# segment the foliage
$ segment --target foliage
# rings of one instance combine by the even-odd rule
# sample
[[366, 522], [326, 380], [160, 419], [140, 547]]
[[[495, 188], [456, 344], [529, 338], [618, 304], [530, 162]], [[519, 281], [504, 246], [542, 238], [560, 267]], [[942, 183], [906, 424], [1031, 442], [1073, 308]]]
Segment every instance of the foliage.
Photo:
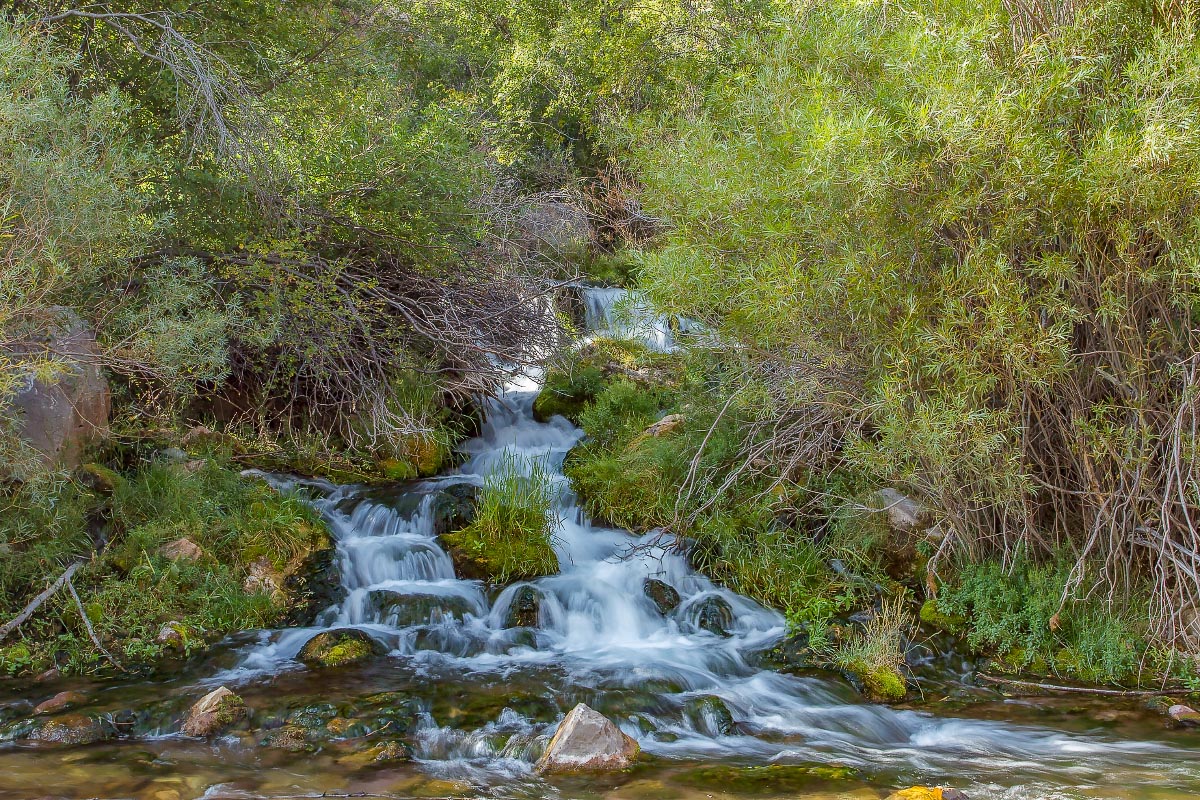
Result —
[[537, 461], [523, 463], [510, 453], [486, 478], [476, 502], [474, 520], [464, 528], [443, 537], [452, 548], [475, 564], [479, 572], [493, 583], [502, 584], [515, 580], [530, 579], [554, 573], [559, 565], [552, 544], [553, 534], [559, 522], [554, 506], [554, 487], [545, 466]]
[[[328, 545], [328, 535], [308, 505], [295, 496], [283, 495], [212, 460], [192, 465], [150, 463], [117, 482], [110, 498], [66, 481], [53, 496], [32, 499], [8, 496], [9, 511], [0, 516], [0, 541], [5, 549], [0, 576], [0, 615], [9, 619], [71, 561], [89, 559], [73, 578], [89, 620], [103, 644], [128, 669], [142, 669], [169, 653], [171, 645], [157, 640], [161, 626], [173, 621], [188, 652], [230, 631], [266, 626], [282, 618], [285, 600], [262, 589], [244, 588], [252, 564], [263, 560], [276, 575], [295, 570], [308, 552]], [[70, 595], [62, 591], [44, 604], [0, 650], [0, 661], [8, 672], [39, 671], [56, 664], [65, 673], [104, 673], [113, 669], [89, 638]], [[198, 560], [170, 559], [161, 552], [164, 545], [186, 536], [204, 552]], [[93, 536], [103, 530], [108, 545], [95, 557]]]
[[904, 664], [905, 633], [912, 628], [913, 621], [907, 609], [907, 598], [901, 593], [885, 600], [874, 610], [861, 631], [857, 631], [831, 647], [828, 655], [833, 664], [860, 680], [868, 697], [878, 701], [897, 701], [902, 699], [907, 691], [901, 668]]
[[747, 419], [745, 462], [756, 451], [788, 479], [850, 467], [908, 489], [934, 510], [964, 555], [1027, 548], [1043, 557], [1070, 541], [1077, 553], [1074, 568], [1061, 575], [1060, 598], [1079, 586], [1089, 563], [1100, 564], [1108, 598], [1149, 586], [1156, 640], [1186, 645], [1198, 635], [1187, 624], [1200, 597], [1193, 540], [1200, 507], [1194, 439], [1198, 235], [1195, 219], [1200, 132], [1192, 122], [1200, 71], [1195, 54], [1198, 18], [1189, 4], [1151, 5], [1116, 0], [1071, 6], [1073, 18], [1028, 37], [1016, 3], [842, 2], [803, 5], [760, 42], [758, 62], [714, 87], [702, 111], [650, 124], [639, 158], [646, 205], [673, 225], [659, 249], [644, 254], [639, 276], [662, 309], [699, 320], [723, 339], [742, 394], [754, 397], [760, 411]]

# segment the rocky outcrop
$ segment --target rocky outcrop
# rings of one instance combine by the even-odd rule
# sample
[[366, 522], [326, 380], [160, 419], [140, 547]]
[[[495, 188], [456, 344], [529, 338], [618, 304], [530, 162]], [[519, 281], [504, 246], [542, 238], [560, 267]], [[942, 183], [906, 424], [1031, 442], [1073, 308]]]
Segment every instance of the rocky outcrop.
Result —
[[359, 662], [383, 653], [384, 648], [366, 632], [351, 628], [344, 628], [319, 633], [309, 639], [297, 655], [296, 659], [311, 667], [337, 667]]
[[100, 367], [100, 354], [92, 330], [73, 312], [63, 307], [52, 311], [52, 322], [38, 341], [27, 341], [9, 349], [16, 358], [52, 358], [62, 365], [61, 373], [51, 380], [35, 380], [18, 390], [1, 413], [14, 417], [17, 435], [48, 465], [78, 466], [85, 445], [107, 433], [111, 406], [110, 389]]
[[234, 725], [246, 716], [246, 708], [243, 700], [226, 687], [222, 686], [206, 695], [191, 707], [181, 729], [182, 733], [188, 736], [207, 738], [214, 736]]
[[552, 773], [625, 769], [632, 765], [640, 750], [637, 742], [621, 731], [613, 722], [589, 707], [581, 703], [569, 712], [557, 729], [541, 759], [537, 762], [536, 771], [543, 773]]

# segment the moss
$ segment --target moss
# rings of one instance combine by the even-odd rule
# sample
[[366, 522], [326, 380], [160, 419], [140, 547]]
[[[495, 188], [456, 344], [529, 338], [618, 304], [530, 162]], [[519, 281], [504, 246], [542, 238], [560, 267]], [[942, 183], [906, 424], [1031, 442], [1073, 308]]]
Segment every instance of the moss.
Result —
[[535, 418], [543, 422], [556, 415], [561, 415], [575, 422], [586, 405], [603, 388], [604, 374], [600, 367], [591, 363], [571, 368], [552, 368], [546, 372], [543, 386], [536, 399], [533, 407]]
[[321, 667], [339, 667], [365, 660], [382, 652], [382, 647], [365, 632], [355, 629], [344, 629], [318, 633], [307, 642], [297, 655], [298, 660], [310, 666]]
[[919, 617], [922, 622], [939, 630], [955, 634], [963, 632], [967, 623], [963, 617], [946, 613], [939, 606], [935, 598], [929, 598], [923, 603], [919, 612]]
[[895, 668], [888, 665], [872, 666], [861, 660], [846, 665], [846, 671], [861, 683], [865, 694], [870, 700], [881, 703], [898, 702], [905, 697], [907, 690], [905, 679]]

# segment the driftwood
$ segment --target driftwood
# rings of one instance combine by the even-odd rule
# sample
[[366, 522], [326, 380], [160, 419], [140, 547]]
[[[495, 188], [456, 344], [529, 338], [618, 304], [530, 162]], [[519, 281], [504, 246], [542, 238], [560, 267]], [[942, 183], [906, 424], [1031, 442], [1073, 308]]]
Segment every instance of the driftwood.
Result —
[[32, 615], [34, 611], [61, 588], [63, 584], [69, 582], [75, 571], [80, 567], [83, 562], [75, 562], [67, 568], [51, 586], [38, 595], [13, 619], [0, 628], [0, 641], [2, 641]]
[[1070, 686], [1059, 685], [995, 677], [983, 674], [977, 674], [975, 678], [991, 684], [1007, 685], [1050, 692], [1097, 695], [1104, 696], [1129, 697], [1142, 697], [1163, 696], [1188, 692], [1182, 688], [1158, 690], [1125, 690]]

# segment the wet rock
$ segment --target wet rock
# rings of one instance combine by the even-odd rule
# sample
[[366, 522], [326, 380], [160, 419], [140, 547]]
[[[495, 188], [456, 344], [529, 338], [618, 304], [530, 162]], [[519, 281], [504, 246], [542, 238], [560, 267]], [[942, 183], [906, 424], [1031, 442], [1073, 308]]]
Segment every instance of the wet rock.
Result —
[[732, 735], [736, 730], [736, 724], [730, 711], [724, 702], [720, 698], [713, 696], [691, 698], [685, 705], [684, 713], [692, 723], [696, 730], [700, 731], [711, 737]]
[[469, 525], [475, 519], [475, 505], [479, 492], [479, 487], [466, 483], [452, 485], [440, 491], [432, 502], [431, 511], [433, 522], [434, 534], [438, 536], [461, 529]]
[[346, 592], [341, 576], [335, 547], [331, 544], [316, 548], [309, 552], [292, 572], [284, 580], [284, 586], [289, 598], [288, 624], [295, 626], [310, 626], [322, 610], [344, 602]]
[[222, 686], [206, 695], [191, 707], [181, 729], [185, 735], [196, 737], [211, 737], [234, 725], [246, 716], [246, 708], [243, 700], [227, 688]]
[[346, 628], [321, 632], [310, 638], [297, 655], [297, 660], [311, 667], [335, 667], [355, 663], [383, 653], [384, 647], [368, 634], [358, 629]]
[[897, 668], [885, 664], [875, 665], [858, 660], [846, 665], [844, 669], [845, 674], [868, 699], [877, 703], [891, 703], [903, 700], [907, 692], [907, 682]]
[[204, 552], [201, 547], [186, 537], [183, 537], [162, 546], [158, 553], [172, 561], [198, 561], [204, 557]]
[[306, 729], [298, 725], [287, 725], [268, 732], [260, 742], [264, 746], [295, 752], [312, 751], [316, 749], [315, 745], [309, 741], [309, 735]]
[[388, 741], [373, 746], [361, 751], [337, 759], [336, 763], [345, 768], [355, 770], [407, 761], [411, 760], [411, 752], [403, 743], [395, 741]]
[[61, 677], [61, 671], [56, 667], [52, 667], [37, 675], [34, 679], [34, 683], [45, 683], [57, 680]]
[[535, 587], [528, 584], [517, 589], [504, 619], [504, 628], [515, 628], [519, 627], [530, 628], [537, 627], [542, 599], [542, 593]]
[[73, 714], [55, 717], [40, 724], [30, 730], [27, 736], [29, 740], [48, 744], [69, 745], [86, 745], [110, 739], [115, 735], [114, 731], [100, 720], [85, 715]]
[[617, 770], [626, 768], [632, 765], [640, 749], [636, 741], [624, 733], [611, 721], [586, 705], [581, 703], [574, 708], [559, 725], [544, 754], [537, 763], [536, 770], [542, 773], [553, 773], [598, 770]]
[[386, 590], [376, 590], [369, 594], [368, 601], [381, 620], [395, 627], [408, 627], [417, 625], [432, 624], [451, 619], [461, 621], [466, 615], [475, 611], [475, 606], [466, 598], [460, 595], [404, 594]]
[[[855, 779], [859, 776], [854, 769], [840, 765], [776, 764], [753, 766], [743, 766], [716, 764], [687, 769], [675, 778], [677, 782], [709, 792], [715, 792], [725, 796], [784, 796], [796, 794], [808, 798], [815, 787]], [[878, 797], [873, 792], [870, 797]]]
[[38, 359], [50, 352], [63, 367], [62, 373], [51, 380], [35, 380], [22, 387], [9, 399], [0, 405], [0, 418], [13, 419], [15, 431], [47, 465], [62, 464], [71, 467], [78, 466], [85, 445], [107, 433], [111, 403], [109, 387], [100, 367], [100, 354], [92, 331], [77, 314], [66, 308], [51, 309], [40, 331], [34, 336], [10, 345], [8, 354], [17, 358]]
[[957, 789], [949, 788], [917, 786], [898, 791], [888, 796], [885, 800], [968, 800], [967, 795]]
[[680, 595], [674, 587], [664, 581], [648, 577], [643, 584], [644, 592], [664, 616], [668, 615], [676, 609], [680, 603]]
[[1172, 719], [1181, 724], [1191, 727], [1200, 726], [1200, 713], [1186, 705], [1180, 704], [1174, 704], [1166, 712]]
[[35, 706], [33, 713], [37, 715], [52, 714], [87, 703], [87, 697], [80, 692], [70, 691], [63, 691]]
[[732, 609], [728, 602], [721, 597], [713, 596], [703, 600], [698, 611], [697, 622], [698, 628], [723, 637], [728, 637], [732, 628], [734, 618]]

